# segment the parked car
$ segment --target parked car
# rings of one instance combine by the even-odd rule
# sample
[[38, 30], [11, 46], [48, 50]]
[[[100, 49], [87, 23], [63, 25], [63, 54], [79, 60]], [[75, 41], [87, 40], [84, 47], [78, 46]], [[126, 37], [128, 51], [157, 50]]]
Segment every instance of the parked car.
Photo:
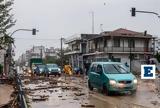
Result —
[[75, 67], [74, 70], [74, 74], [77, 74], [75, 75], [79, 74], [83, 74], [83, 72], [81, 68], [79, 67]]
[[135, 93], [137, 88], [137, 80], [135, 76], [128, 70], [125, 65], [119, 62], [93, 62], [90, 67], [89, 72], [88, 86], [90, 90], [94, 90], [92, 89], [95, 88], [102, 90], [106, 95], [110, 95], [111, 92], [122, 92], [120, 93], [128, 92]]
[[35, 71], [34, 69], [34, 74], [39, 75], [44, 75], [48, 74], [48, 70], [46, 66], [47, 65], [37, 65]]
[[55, 75], [61, 76], [61, 70], [58, 66], [57, 64], [48, 64], [46, 65], [48, 69], [48, 75], [54, 75], [57, 76]]

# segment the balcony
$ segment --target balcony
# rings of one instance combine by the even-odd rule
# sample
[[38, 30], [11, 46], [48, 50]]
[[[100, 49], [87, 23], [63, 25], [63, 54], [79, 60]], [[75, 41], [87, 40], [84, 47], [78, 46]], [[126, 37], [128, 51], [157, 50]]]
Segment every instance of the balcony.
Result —
[[80, 49], [74, 49], [72, 50], [71, 49], [67, 50], [64, 54], [64, 55], [68, 55], [81, 53]]
[[106, 47], [104, 48], [90, 49], [89, 48], [89, 53], [93, 53], [97, 51], [100, 52], [111, 53], [112, 51], [112, 53], [116, 52], [114, 53], [118, 52], [116, 53], [121, 52], [126, 52], [126, 53], [131, 51], [132, 52], [137, 52], [141, 53], [146, 52], [150, 52], [151, 53], [153, 51], [152, 48], [147, 47], [149, 48], [145, 47], [137, 47], [133, 48], [125, 47]]
[[89, 53], [93, 53], [97, 51], [100, 52], [104, 52], [104, 48], [99, 48], [95, 49], [89, 49]]

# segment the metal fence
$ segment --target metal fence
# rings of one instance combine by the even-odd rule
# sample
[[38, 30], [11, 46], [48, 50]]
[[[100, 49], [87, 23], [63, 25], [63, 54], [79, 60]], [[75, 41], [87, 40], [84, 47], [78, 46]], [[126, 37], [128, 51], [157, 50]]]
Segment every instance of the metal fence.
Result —
[[24, 92], [22, 88], [22, 83], [18, 74], [16, 72], [16, 77], [18, 89], [18, 97], [19, 107], [22, 108], [28, 108], [26, 101]]

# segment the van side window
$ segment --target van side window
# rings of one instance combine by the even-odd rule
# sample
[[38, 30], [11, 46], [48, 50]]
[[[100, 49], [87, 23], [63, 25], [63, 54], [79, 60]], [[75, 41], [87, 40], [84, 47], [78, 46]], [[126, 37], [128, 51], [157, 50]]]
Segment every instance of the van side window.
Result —
[[97, 67], [97, 71], [95, 72], [100, 73], [101, 72], [102, 73], [103, 72], [102, 65], [98, 65]]
[[91, 68], [91, 72], [96, 72], [97, 64], [93, 64]]

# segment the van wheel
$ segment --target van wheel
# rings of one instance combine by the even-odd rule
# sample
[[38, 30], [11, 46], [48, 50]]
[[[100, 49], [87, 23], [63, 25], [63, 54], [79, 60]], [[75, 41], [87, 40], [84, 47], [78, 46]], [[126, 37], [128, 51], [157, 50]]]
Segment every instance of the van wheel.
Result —
[[90, 81], [88, 79], [88, 84], [89, 90], [93, 91], [91, 90], [93, 90], [93, 86], [92, 88]]
[[111, 95], [110, 94], [109, 90], [108, 89], [104, 84], [103, 87], [102, 93], [106, 95], [107, 96]]

